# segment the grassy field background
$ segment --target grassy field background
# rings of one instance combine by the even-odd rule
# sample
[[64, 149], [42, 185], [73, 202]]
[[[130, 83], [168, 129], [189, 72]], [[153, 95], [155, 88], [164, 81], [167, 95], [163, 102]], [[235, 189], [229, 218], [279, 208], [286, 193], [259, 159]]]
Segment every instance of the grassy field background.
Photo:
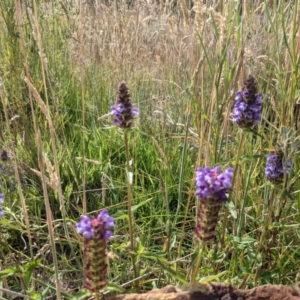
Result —
[[[115, 219], [114, 235], [108, 243], [109, 268], [108, 273], [109, 284], [104, 293], [143, 291], [169, 284], [179, 284], [189, 282], [198, 247], [194, 234], [197, 201], [195, 195], [195, 168], [201, 166], [234, 167], [237, 175], [229, 202], [223, 207], [216, 233], [218, 241], [205, 251], [196, 281], [223, 281], [248, 289], [260, 284], [300, 282], [300, 181], [299, 133], [300, 121], [300, 1], [205, 1], [139, 0], [128, 4], [120, 0], [59, 1], [33, 0], [2, 0], [0, 4], [0, 107], [0, 150], [10, 152], [11, 158], [0, 162], [1, 191], [4, 195], [4, 215], [0, 220], [0, 274], [3, 299], [82, 299], [91, 295], [83, 289], [83, 238], [75, 231], [75, 225], [82, 214], [95, 215], [105, 207]], [[130, 240], [128, 221], [128, 200], [123, 132], [115, 126], [109, 112], [115, 101], [116, 89], [120, 80], [125, 80], [130, 89], [133, 101], [141, 112], [129, 136], [132, 176], [133, 249]], [[244, 80], [250, 73], [254, 76], [264, 97], [262, 123], [249, 131], [243, 131], [231, 120], [235, 93], [242, 88]], [[282, 184], [274, 185], [265, 179], [266, 154], [274, 150], [277, 144], [292, 161], [292, 170]]]

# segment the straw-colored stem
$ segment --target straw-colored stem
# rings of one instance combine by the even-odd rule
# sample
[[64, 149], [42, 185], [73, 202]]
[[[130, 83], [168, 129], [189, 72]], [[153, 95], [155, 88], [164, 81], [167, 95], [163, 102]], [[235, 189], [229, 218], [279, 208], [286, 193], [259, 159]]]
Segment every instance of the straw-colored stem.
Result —
[[8, 136], [8, 141], [10, 141], [11, 145], [11, 149], [13, 161], [15, 177], [17, 181], [18, 193], [20, 197], [24, 219], [26, 227], [26, 230], [29, 242], [29, 248], [31, 257], [33, 257], [32, 237], [30, 229], [30, 225], [28, 212], [27, 208], [26, 201], [22, 188], [22, 186], [19, 172], [17, 160], [17, 156], [14, 139], [11, 133], [10, 126], [10, 121], [7, 106], [8, 108], [8, 103], [7, 94], [5, 89], [4, 86], [0, 86], [0, 96], [4, 113]]
[[[33, 26], [35, 31], [35, 36], [36, 40], [39, 50], [39, 55], [41, 62], [41, 68], [42, 78], [45, 96], [46, 104], [44, 102], [41, 98], [39, 94], [35, 89], [31, 82], [30, 78], [26, 77], [25, 80], [27, 84], [28, 88], [40, 106], [40, 102], [44, 106], [42, 110], [46, 117], [48, 122], [50, 135], [51, 144], [53, 155], [54, 164], [56, 175], [58, 179], [58, 182], [61, 182], [60, 177], [59, 166], [57, 157], [56, 142], [57, 136], [56, 138], [54, 126], [51, 119], [50, 112], [47, 89], [46, 74], [46, 70], [44, 62], [44, 52], [42, 44], [42, 41], [39, 29], [37, 10], [36, 2], [33, 0], [34, 14], [34, 22]], [[66, 225], [65, 216], [66, 216], [64, 200], [61, 185], [58, 185], [57, 191], [60, 204], [60, 209], [63, 217], [64, 223], [64, 228], [68, 236], [68, 229]]]
[[45, 63], [44, 65], [45, 57], [44, 59], [45, 52], [42, 46], [42, 40], [39, 28], [38, 20], [38, 16], [37, 7], [36, 1], [32, 1], [33, 5], [34, 16], [34, 20], [33, 25], [36, 32], [35, 33], [36, 36], [35, 37], [39, 51], [40, 64], [41, 68], [41, 72], [43, 85], [43, 89], [45, 97], [47, 108], [49, 105], [47, 86], [46, 80]]
[[[14, 2], [15, 8], [17, 27], [18, 31], [20, 35], [21, 49], [21, 51], [23, 59], [24, 70], [27, 78], [30, 78], [30, 74], [27, 56], [26, 51], [26, 44], [24, 39], [24, 35], [22, 29], [22, 14], [21, 5], [20, 1], [16, 0]], [[33, 126], [35, 134], [37, 134], [36, 116], [34, 107], [33, 102], [32, 94], [29, 88], [28, 92], [29, 100], [31, 111], [31, 117], [33, 122]]]
[[[39, 107], [45, 116], [48, 123], [51, 140], [51, 145], [53, 156], [55, 171], [57, 179], [60, 184], [61, 180], [60, 177], [59, 166], [56, 147], [56, 138], [55, 129], [51, 117], [50, 112], [48, 108], [31, 82], [26, 76], [24, 80], [27, 85], [29, 90], [32, 94], [36, 101]], [[64, 231], [71, 249], [72, 253], [76, 257], [74, 253], [73, 244], [70, 239], [69, 232], [66, 219], [66, 214], [64, 201], [61, 184], [58, 185], [56, 191], [58, 194], [60, 205], [60, 210], [62, 215]], [[26, 206], [24, 207], [25, 211], [26, 211]], [[21, 186], [21, 183], [17, 185]], [[20, 188], [20, 189], [22, 193], [22, 189]], [[23, 206], [23, 200], [22, 203]], [[22, 195], [24, 194], [19, 194]], [[24, 202], [25, 204], [25, 199]]]
[[[126, 163], [126, 172], [127, 192], [127, 196], [128, 218], [128, 222], [129, 232], [130, 244], [131, 252], [134, 252], [134, 247], [133, 226], [132, 205], [133, 200], [132, 187], [132, 174], [130, 164], [129, 142], [128, 140], [129, 130], [124, 130], [124, 143], [125, 147]], [[132, 253], [131, 255], [134, 273], [135, 279], [136, 277], [137, 279], [138, 275], [136, 264], [136, 256]], [[136, 288], [138, 288], [139, 283], [137, 280], [136, 284]]]
[[61, 292], [58, 268], [58, 263], [56, 249], [56, 248], [53, 225], [53, 219], [52, 212], [49, 200], [47, 189], [46, 179], [44, 173], [44, 164], [42, 150], [42, 146], [40, 133], [38, 130], [37, 139], [38, 157], [39, 167], [41, 174], [41, 179], [43, 191], [44, 200], [46, 209], [46, 215], [49, 233], [50, 243], [51, 245], [52, 257], [54, 264], [55, 277], [56, 293], [56, 299], [60, 300], [61, 298]]
[[83, 210], [83, 214], [86, 215], [87, 211], [86, 189], [86, 170], [85, 149], [85, 71], [84, 58], [85, 60], [84, 51], [84, 39], [83, 34], [84, 36], [83, 21], [83, 12], [82, 1], [80, 1], [80, 25], [79, 29], [80, 39], [80, 61], [81, 59], [80, 67], [81, 77], [80, 75], [81, 81], [81, 91], [82, 113], [82, 163], [83, 167], [82, 182], [83, 195], [82, 202]]

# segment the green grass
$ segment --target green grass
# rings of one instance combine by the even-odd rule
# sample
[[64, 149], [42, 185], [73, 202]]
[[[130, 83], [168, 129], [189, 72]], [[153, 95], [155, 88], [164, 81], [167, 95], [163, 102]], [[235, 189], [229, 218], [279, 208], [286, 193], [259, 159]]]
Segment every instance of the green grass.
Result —
[[[223, 207], [217, 230], [217, 243], [204, 251], [197, 279], [227, 282], [246, 288], [268, 283], [287, 284], [300, 280], [298, 266], [300, 262], [300, 199], [299, 116], [297, 109], [300, 98], [300, 46], [299, 1], [279, 1], [277, 6], [266, 1], [245, 8], [240, 16], [235, 1], [221, 2], [218, 7], [208, 0], [206, 5], [190, 11], [188, 19], [184, 18], [182, 5], [168, 5], [168, 1], [136, 1], [128, 8], [123, 1], [91, 1], [87, 4], [62, 1], [25, 0], [2, 0], [0, 4], [0, 81], [0, 146], [11, 153], [12, 159], [0, 164], [1, 193], [5, 194], [4, 217], [0, 219], [0, 277], [2, 281], [0, 291], [5, 299], [13, 299], [13, 292], [36, 299], [70, 299], [88, 296], [83, 287], [83, 241], [74, 226], [84, 212], [93, 215], [105, 207], [116, 220], [114, 235], [108, 244], [109, 260], [108, 276], [110, 293], [127, 292], [187, 282], [196, 259], [198, 246], [194, 239], [196, 207], [194, 172], [197, 166], [235, 167], [237, 175], [230, 202]], [[122, 130], [114, 126], [112, 118], [105, 116], [115, 101], [116, 86], [120, 80], [125, 80], [131, 91], [133, 102], [140, 108], [140, 114], [130, 135], [129, 149], [133, 162], [132, 207], [134, 248], [130, 246], [127, 205], [126, 160]], [[231, 120], [235, 91], [241, 89], [244, 79], [249, 73], [255, 76], [264, 95], [263, 120], [252, 132], [243, 132]], [[265, 155], [279, 143], [293, 162], [292, 172], [282, 185], [275, 186], [264, 179]], [[135, 259], [136, 275], [131, 260], [132, 254]]]

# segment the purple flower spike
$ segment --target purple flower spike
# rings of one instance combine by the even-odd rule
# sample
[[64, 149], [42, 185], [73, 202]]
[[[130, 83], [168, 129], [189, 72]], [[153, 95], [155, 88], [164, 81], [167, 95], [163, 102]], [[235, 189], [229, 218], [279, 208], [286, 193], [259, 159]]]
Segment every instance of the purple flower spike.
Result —
[[258, 88], [256, 80], [253, 76], [249, 76], [246, 81], [242, 90], [237, 92], [236, 92], [234, 109], [233, 114], [233, 121], [237, 123], [240, 127], [245, 128], [249, 128], [260, 123], [261, 119], [261, 115], [263, 99], [263, 94], [258, 94]]
[[111, 113], [114, 117], [114, 123], [118, 126], [125, 129], [127, 128], [131, 128], [133, 124], [133, 119], [137, 117], [139, 113], [138, 108], [132, 106], [131, 95], [128, 87], [124, 81], [121, 81], [118, 86], [115, 106], [110, 107]]
[[267, 154], [267, 161], [265, 169], [265, 175], [268, 180], [275, 184], [279, 184], [283, 182], [285, 174], [289, 174], [291, 170], [292, 164], [291, 166], [291, 161], [288, 159], [284, 159], [284, 157], [283, 153], [277, 152], [279, 153], [271, 153]]
[[2, 161], [6, 161], [10, 160], [11, 156], [11, 155], [8, 151], [4, 150], [1, 152], [0, 153], [0, 158]]
[[234, 170], [231, 168], [226, 169], [222, 174], [220, 166], [218, 166], [212, 169], [208, 167], [196, 169], [196, 195], [200, 202], [200, 206], [198, 210], [195, 232], [196, 236], [201, 240], [206, 241], [212, 241], [215, 237], [215, 229], [217, 225], [219, 212], [221, 208], [223, 202], [228, 201], [228, 194], [232, 188], [232, 183]]
[[108, 215], [108, 209], [104, 209], [98, 214], [97, 218], [95, 217], [90, 218], [86, 216], [82, 216], [80, 221], [76, 224], [76, 229], [78, 233], [82, 233], [85, 238], [84, 241], [85, 272], [84, 280], [85, 282], [85, 287], [92, 292], [96, 292], [105, 287], [107, 282], [106, 278], [107, 272], [106, 255], [106, 247], [108, 239], [112, 236], [112, 232], [107, 229], [114, 227], [114, 218]]

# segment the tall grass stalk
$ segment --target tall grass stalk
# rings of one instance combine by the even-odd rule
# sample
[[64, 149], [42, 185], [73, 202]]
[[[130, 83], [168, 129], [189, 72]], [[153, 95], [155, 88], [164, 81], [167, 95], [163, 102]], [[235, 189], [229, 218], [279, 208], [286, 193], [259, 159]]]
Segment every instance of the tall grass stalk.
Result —
[[[26, 50], [26, 45], [22, 28], [22, 13], [20, 0], [14, 0], [14, 2], [16, 13], [16, 23], [18, 31], [20, 35], [21, 48], [24, 64], [25, 74], [27, 78], [30, 78], [30, 75], [28, 61]], [[29, 96], [32, 121], [33, 121], [33, 126], [35, 134], [37, 134], [37, 124], [34, 106], [33, 102], [32, 94], [29, 88]]]
[[29, 215], [27, 207], [26, 199], [23, 192], [18, 166], [17, 157], [17, 151], [15, 151], [15, 146], [13, 145], [17, 143], [17, 142], [13, 136], [13, 135], [10, 129], [10, 122], [8, 114], [8, 107], [9, 101], [8, 103], [7, 93], [3, 84], [1, 76], [0, 78], [1, 83], [0, 88], [0, 94], [3, 110], [5, 117], [6, 127], [8, 128], [7, 132], [9, 140], [10, 141], [8, 141], [12, 150], [13, 160], [14, 173], [17, 184], [18, 193], [20, 198], [22, 209], [24, 215], [24, 219], [26, 227], [26, 231], [28, 238], [29, 243], [29, 247], [31, 258], [33, 255], [33, 251], [32, 232], [31, 234]]
[[188, 137], [188, 132], [190, 124], [191, 116], [190, 102], [187, 105], [187, 114], [185, 128], [184, 144], [183, 145], [181, 158], [180, 165], [179, 186], [178, 184], [178, 198], [177, 207], [172, 226], [173, 227], [177, 224], [177, 220], [181, 205], [182, 205], [182, 199], [183, 185], [185, 172], [184, 171], [186, 167], [186, 156]]
[[84, 30], [83, 25], [84, 27], [83, 12], [83, 5], [81, 1], [79, 4], [80, 24], [79, 31], [80, 53], [80, 69], [81, 77], [80, 75], [81, 89], [81, 93], [82, 115], [82, 129], [81, 127], [82, 135], [82, 162], [81, 162], [83, 167], [82, 182], [83, 196], [82, 200], [83, 210], [83, 214], [86, 215], [87, 211], [86, 187], [86, 159], [85, 161], [86, 151], [85, 146], [86, 142], [86, 138], [85, 115], [85, 65], [84, 60], [85, 62], [84, 45], [85, 41], [84, 40]]
[[[69, 245], [72, 253], [74, 253], [73, 245], [71, 241], [67, 224], [67, 219], [62, 191], [60, 175], [59, 168], [57, 153], [56, 148], [56, 142], [55, 131], [49, 110], [45, 103], [43, 101], [33, 85], [32, 84], [29, 79], [25, 77], [25, 81], [28, 87], [39, 106], [45, 117], [48, 123], [51, 140], [51, 146], [53, 154], [54, 165], [55, 177], [57, 178], [57, 182], [54, 188], [58, 195], [60, 206], [60, 211], [62, 215], [63, 224], [64, 232], [66, 236]], [[55, 272], [58, 272], [57, 268]]]
[[56, 248], [55, 238], [53, 224], [53, 216], [49, 200], [45, 175], [44, 161], [43, 154], [41, 138], [40, 130], [39, 132], [38, 130], [37, 137], [38, 160], [38, 161], [41, 174], [41, 181], [42, 183], [44, 200], [46, 208], [46, 216], [49, 233], [49, 235], [51, 247], [52, 256], [54, 264], [55, 281], [56, 291], [56, 299], [60, 300], [61, 298], [61, 288], [60, 284], [59, 271], [57, 255]]
[[33, 21], [32, 26], [33, 24], [33, 31], [35, 40], [36, 40], [39, 52], [40, 63], [41, 69], [42, 80], [43, 84], [43, 89], [45, 96], [46, 105], [49, 106], [48, 91], [48, 86], [46, 80], [46, 60], [47, 60], [45, 52], [42, 45], [42, 41], [40, 31], [39, 20], [37, 6], [36, 0], [32, 1], [33, 6], [33, 10], [34, 14]]
[[[49, 105], [47, 87], [45, 69], [44, 63], [45, 65], [46, 56], [42, 44], [42, 42], [39, 30], [38, 20], [38, 16], [36, 12], [36, 4], [34, 0], [34, 5], [35, 19], [33, 24], [35, 32], [35, 37], [39, 50], [39, 55], [41, 62], [41, 70], [43, 81], [43, 86], [45, 93], [46, 105], [32, 84], [29, 78], [25, 78], [25, 81], [28, 87], [35, 98], [37, 102], [45, 116], [47, 120], [49, 128], [54, 164], [56, 175], [60, 182], [60, 177], [59, 164], [57, 154], [56, 143], [55, 128], [52, 121], [49, 110]], [[60, 209], [62, 213], [65, 224], [65, 214], [66, 216], [65, 208], [65, 204], [60, 183], [57, 187], [57, 191], [60, 204]], [[66, 226], [65, 227], [66, 235], [68, 230]]]

